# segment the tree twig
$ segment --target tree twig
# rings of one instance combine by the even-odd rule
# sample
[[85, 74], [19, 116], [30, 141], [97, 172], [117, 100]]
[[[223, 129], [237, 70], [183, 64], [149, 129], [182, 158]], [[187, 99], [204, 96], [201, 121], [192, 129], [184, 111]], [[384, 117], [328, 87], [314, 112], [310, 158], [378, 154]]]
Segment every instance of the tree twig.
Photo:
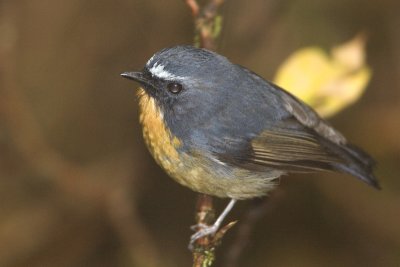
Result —
[[186, 3], [189, 8], [191, 9], [193, 17], [197, 17], [199, 13], [199, 9], [200, 9], [198, 4], [196, 0], [185, 0]]
[[222, 23], [221, 18], [218, 14], [219, 9], [225, 1], [223, 0], [210, 0], [208, 4], [201, 8], [196, 0], [185, 0], [185, 2], [191, 11], [194, 19], [196, 33], [195, 38], [195, 44], [199, 47], [206, 48], [210, 50], [216, 50], [216, 40], [218, 37], [221, 30]]
[[[196, 46], [212, 50], [216, 50], [216, 40], [220, 34], [222, 22], [221, 18], [218, 14], [219, 9], [224, 2], [224, 0], [210, 0], [204, 7], [200, 7], [196, 0], [184, 0], [191, 11], [194, 21], [196, 34], [195, 41]], [[196, 267], [212, 266], [215, 258], [215, 249], [219, 244], [224, 234], [237, 222], [231, 222], [220, 229], [214, 237], [206, 236], [201, 238], [195, 242], [195, 246], [193, 250], [193, 266]], [[200, 194], [196, 206], [196, 225], [211, 225], [215, 217], [215, 211], [213, 205], [213, 201], [211, 196]]]

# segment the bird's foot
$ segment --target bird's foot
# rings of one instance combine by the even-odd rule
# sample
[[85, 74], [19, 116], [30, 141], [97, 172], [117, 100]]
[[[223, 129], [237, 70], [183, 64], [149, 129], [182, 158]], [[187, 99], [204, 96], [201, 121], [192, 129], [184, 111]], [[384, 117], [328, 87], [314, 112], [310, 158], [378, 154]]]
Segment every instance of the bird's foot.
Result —
[[218, 223], [211, 226], [208, 226], [203, 224], [199, 224], [191, 227], [192, 230], [196, 230], [197, 228], [197, 232], [192, 235], [190, 239], [189, 248], [191, 250], [193, 250], [194, 244], [197, 240], [204, 237], [209, 235], [213, 235], [218, 231], [219, 227]]
[[[194, 243], [199, 239], [209, 235], [215, 235], [219, 229], [224, 219], [229, 212], [233, 207], [236, 202], [235, 198], [231, 200], [224, 210], [212, 226], [209, 226], [201, 223], [193, 226], [192, 225], [191, 229], [197, 232], [193, 234], [190, 239], [189, 248], [192, 251], [194, 247]], [[225, 229], [224, 233], [225, 232], [236, 223], [230, 224], [227, 225], [229, 226]]]

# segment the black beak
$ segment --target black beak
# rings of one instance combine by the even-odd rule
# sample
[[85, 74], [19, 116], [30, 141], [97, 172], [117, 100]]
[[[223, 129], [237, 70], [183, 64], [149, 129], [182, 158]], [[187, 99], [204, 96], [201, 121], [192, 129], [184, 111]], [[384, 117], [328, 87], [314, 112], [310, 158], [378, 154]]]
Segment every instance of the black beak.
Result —
[[154, 81], [147, 75], [143, 74], [143, 72], [125, 72], [119, 75], [123, 76], [122, 77], [138, 82], [138, 83], [143, 86], [140, 86], [144, 89], [150, 94], [154, 94], [155, 88]]
[[142, 72], [125, 72], [120, 75], [123, 77], [132, 80], [136, 81], [142, 84], [147, 84], [149, 83], [147, 79], [144, 76]]

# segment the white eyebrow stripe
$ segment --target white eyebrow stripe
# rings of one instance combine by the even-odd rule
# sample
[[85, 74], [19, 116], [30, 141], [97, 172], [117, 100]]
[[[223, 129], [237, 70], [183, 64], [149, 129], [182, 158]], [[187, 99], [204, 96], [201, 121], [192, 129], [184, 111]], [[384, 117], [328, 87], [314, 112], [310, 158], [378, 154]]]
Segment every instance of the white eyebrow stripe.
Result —
[[151, 63], [153, 60], [155, 56], [155, 54], [147, 61], [146, 65], [148, 68], [151, 64]]
[[150, 73], [155, 76], [159, 78], [173, 80], [184, 80], [184, 77], [175, 75], [165, 70], [163, 65], [156, 63], [149, 69], [149, 71]]

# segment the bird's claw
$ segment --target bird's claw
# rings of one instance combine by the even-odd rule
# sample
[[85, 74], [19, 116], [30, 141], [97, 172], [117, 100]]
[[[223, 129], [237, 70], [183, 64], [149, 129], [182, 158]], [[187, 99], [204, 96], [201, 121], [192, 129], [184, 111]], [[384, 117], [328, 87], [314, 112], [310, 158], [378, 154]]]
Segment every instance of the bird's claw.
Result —
[[218, 228], [218, 225], [206, 226], [208, 225], [195, 225], [193, 226], [199, 228], [199, 230], [191, 236], [189, 245], [189, 249], [192, 250], [193, 248], [194, 243], [199, 239], [209, 235], [213, 235], [217, 232]]

